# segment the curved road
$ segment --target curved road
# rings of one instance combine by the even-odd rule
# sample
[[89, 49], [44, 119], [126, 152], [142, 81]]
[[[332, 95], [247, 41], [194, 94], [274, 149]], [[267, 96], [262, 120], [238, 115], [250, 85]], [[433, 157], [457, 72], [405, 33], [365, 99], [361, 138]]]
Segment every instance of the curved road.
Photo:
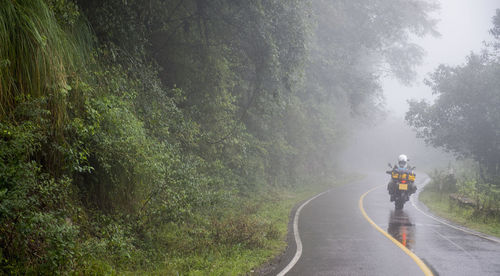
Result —
[[[368, 192], [363, 200], [364, 209], [373, 222], [409, 249], [423, 261], [422, 265], [427, 267], [436, 275], [500, 275], [500, 240], [492, 237], [479, 237], [474, 231], [466, 232], [451, 224], [434, 219], [416, 199], [416, 195], [412, 195], [412, 202], [407, 202], [402, 211], [394, 211], [394, 204], [390, 203], [386, 188], [388, 176], [382, 173], [371, 175], [364, 180], [335, 188], [311, 201], [302, 208], [298, 222], [298, 228], [303, 247], [302, 255], [286, 275], [424, 275], [423, 269], [406, 253], [392, 241], [374, 228], [363, 215], [358, 203], [362, 195]], [[289, 248], [276, 265], [265, 275], [277, 275], [289, 264], [296, 252], [295, 241], [291, 237]]]

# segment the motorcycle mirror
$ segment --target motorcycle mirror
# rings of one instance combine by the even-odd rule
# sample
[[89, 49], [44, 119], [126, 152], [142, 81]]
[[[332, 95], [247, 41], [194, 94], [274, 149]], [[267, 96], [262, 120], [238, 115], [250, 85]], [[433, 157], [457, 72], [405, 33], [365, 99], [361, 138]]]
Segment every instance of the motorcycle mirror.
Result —
[[415, 165], [413, 168], [412, 166], [412, 170], [415, 170], [416, 169]]
[[388, 163], [388, 166], [392, 168], [392, 167], [391, 163]]

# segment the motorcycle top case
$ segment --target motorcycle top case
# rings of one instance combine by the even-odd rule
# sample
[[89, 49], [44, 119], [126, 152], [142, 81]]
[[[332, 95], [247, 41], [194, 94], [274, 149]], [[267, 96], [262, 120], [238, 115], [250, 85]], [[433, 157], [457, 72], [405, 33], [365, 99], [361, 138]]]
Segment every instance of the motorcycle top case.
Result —
[[394, 169], [391, 175], [392, 179], [400, 181], [400, 180], [404, 180], [412, 182], [416, 181], [415, 180], [415, 175], [413, 171], [405, 169]]

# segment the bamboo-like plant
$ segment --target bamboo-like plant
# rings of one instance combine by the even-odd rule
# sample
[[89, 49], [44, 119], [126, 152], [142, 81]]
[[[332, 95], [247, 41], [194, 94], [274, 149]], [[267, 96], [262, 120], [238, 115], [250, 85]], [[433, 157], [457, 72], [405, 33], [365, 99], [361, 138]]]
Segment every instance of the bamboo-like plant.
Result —
[[[81, 79], [81, 72], [77, 74], [78, 70], [83, 69], [83, 62], [90, 45], [91, 34], [84, 24], [77, 23], [72, 25], [58, 21], [54, 13], [45, 0], [0, 0], [0, 122], [6, 122], [17, 124], [31, 118], [46, 135], [50, 144], [64, 145], [66, 142], [64, 132], [65, 125], [68, 120], [68, 94], [72, 89], [69, 84], [69, 80]], [[62, 159], [61, 153], [53, 149], [45, 150], [42, 163], [53, 173], [60, 170]], [[40, 115], [35, 118], [17, 110], [22, 103], [29, 103], [29, 106], [43, 112], [35, 113]], [[78, 91], [72, 91], [72, 102], [79, 98]]]
[[46, 109], [50, 111], [50, 119], [55, 130], [60, 130], [65, 120], [66, 115], [65, 108], [65, 97], [70, 88], [67, 81], [70, 74], [75, 71], [77, 65], [81, 64], [83, 53], [82, 48], [70, 32], [64, 30], [57, 21], [53, 13], [43, 0], [0, 0], [0, 120], [16, 120], [12, 112], [18, 104], [29, 99], [42, 97], [46, 99]]

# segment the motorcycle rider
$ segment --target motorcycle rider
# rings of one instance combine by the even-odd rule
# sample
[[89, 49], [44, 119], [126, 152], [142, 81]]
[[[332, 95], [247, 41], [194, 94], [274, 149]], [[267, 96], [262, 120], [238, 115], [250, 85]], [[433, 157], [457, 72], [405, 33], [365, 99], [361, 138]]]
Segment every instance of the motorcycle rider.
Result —
[[[393, 171], [398, 170], [398, 171], [403, 170], [411, 170], [411, 168], [408, 163], [409, 160], [405, 154], [400, 154], [402, 155], [399, 155], [397, 164], [394, 165]], [[395, 181], [391, 178], [387, 188], [391, 197], [390, 201], [394, 201], [394, 192], [396, 188], [396, 181]], [[415, 184], [410, 185], [410, 191], [412, 195], [417, 189]]]

